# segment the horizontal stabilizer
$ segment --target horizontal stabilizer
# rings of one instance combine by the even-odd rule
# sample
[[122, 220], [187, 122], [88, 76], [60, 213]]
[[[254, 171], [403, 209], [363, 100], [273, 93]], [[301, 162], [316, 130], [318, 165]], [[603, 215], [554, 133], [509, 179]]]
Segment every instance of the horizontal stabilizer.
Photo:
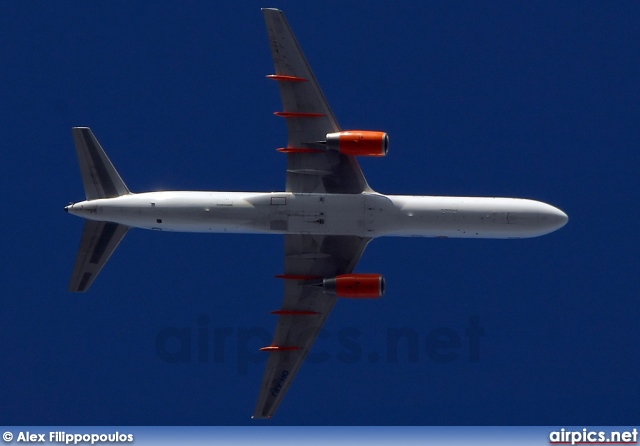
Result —
[[86, 220], [69, 286], [69, 291], [76, 292], [83, 292], [87, 290], [118, 245], [128, 230], [128, 226], [115, 223]]
[[123, 195], [129, 194], [130, 192], [90, 129], [86, 127], [73, 127], [72, 131], [86, 197], [87, 200], [117, 197]]

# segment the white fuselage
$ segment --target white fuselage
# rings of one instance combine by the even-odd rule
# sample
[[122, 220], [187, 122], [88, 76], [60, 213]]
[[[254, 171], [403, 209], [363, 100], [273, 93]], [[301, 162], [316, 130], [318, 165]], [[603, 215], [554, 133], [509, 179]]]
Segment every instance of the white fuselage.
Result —
[[68, 212], [91, 220], [108, 221], [145, 229], [186, 232], [350, 235], [363, 237], [396, 236], [451, 237], [466, 238], [527, 238], [547, 234], [563, 226], [568, 221], [565, 213], [550, 205], [535, 200], [504, 198], [421, 196], [384, 195], [376, 193], [348, 194], [297, 194], [285, 192], [212, 192], [166, 191], [124, 195], [118, 197], [79, 202], [65, 207]]

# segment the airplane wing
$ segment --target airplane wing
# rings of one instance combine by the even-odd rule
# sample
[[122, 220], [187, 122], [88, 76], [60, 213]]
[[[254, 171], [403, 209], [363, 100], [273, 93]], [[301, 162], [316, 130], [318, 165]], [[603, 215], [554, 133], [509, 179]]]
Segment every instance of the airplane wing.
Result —
[[[267, 418], [273, 415], [314, 341], [335, 302], [336, 297], [325, 293], [319, 284], [323, 279], [351, 273], [370, 239], [352, 236], [285, 235], [284, 296], [281, 309], [273, 312], [279, 316], [272, 344], [262, 349], [269, 354], [253, 418]], [[284, 111], [275, 113], [286, 120], [288, 132], [288, 146], [278, 150], [287, 154], [286, 191], [294, 193], [328, 193], [355, 194], [371, 191], [354, 157], [324, 150], [324, 145], [317, 143], [326, 139], [326, 134], [341, 130], [282, 12], [275, 9], [263, 9], [276, 74], [268, 76], [278, 82]]]
[[318, 282], [317, 277], [331, 277], [352, 272], [370, 239], [352, 236], [285, 235], [284, 297], [281, 309], [273, 312], [279, 316], [275, 334], [271, 345], [263, 349], [269, 354], [253, 418], [268, 418], [272, 416], [302, 363], [336, 300], [336, 296], [325, 294], [322, 287], [313, 285]]
[[282, 11], [275, 9], [262, 9], [266, 24], [276, 74], [266, 76], [278, 82], [284, 111], [274, 113], [286, 120], [288, 132], [288, 143], [286, 148], [279, 150], [287, 153], [286, 191], [296, 193], [360, 193], [364, 191], [371, 191], [355, 158], [335, 152], [313, 151], [318, 148], [318, 141], [325, 141], [327, 133], [339, 132], [340, 128], [319, 86]]
[[[272, 344], [262, 349], [269, 354], [253, 418], [267, 418], [272, 416], [302, 363], [335, 302], [336, 297], [324, 293], [322, 287], [317, 285], [324, 278], [351, 273], [370, 239], [352, 236], [301, 235], [285, 235], [284, 296], [281, 309], [273, 312], [279, 316]], [[284, 111], [274, 113], [286, 120], [288, 135], [288, 147], [278, 150], [287, 154], [286, 191], [296, 193], [330, 193], [355, 194], [371, 191], [354, 157], [326, 151], [320, 141], [325, 141], [327, 133], [338, 132], [340, 128], [282, 12], [276, 9], [263, 9], [276, 74], [267, 76], [278, 82]]]

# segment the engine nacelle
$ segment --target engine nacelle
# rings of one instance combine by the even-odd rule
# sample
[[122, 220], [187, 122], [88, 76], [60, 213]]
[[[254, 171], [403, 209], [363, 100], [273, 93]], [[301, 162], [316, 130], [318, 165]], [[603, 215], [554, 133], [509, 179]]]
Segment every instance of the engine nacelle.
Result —
[[385, 291], [385, 279], [379, 274], [346, 274], [323, 280], [323, 287], [325, 293], [347, 298], [377, 298], [383, 295]]
[[334, 150], [346, 155], [357, 156], [372, 156], [381, 157], [386, 155], [388, 151], [389, 139], [387, 133], [376, 131], [366, 131], [355, 130], [351, 131], [344, 131], [326, 134], [326, 147], [330, 150]]

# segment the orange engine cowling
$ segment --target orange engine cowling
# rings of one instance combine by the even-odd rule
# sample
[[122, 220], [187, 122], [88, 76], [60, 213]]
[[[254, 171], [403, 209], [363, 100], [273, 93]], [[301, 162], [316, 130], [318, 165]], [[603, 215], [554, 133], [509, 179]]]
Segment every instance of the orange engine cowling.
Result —
[[366, 131], [355, 130], [351, 131], [344, 131], [326, 134], [326, 144], [328, 149], [338, 151], [342, 154], [356, 156], [374, 156], [381, 157], [387, 155], [389, 144], [389, 138], [387, 133], [378, 131]]
[[385, 279], [379, 274], [346, 274], [323, 280], [324, 291], [329, 294], [333, 294], [340, 297], [351, 298], [377, 298], [383, 295], [385, 291]]

